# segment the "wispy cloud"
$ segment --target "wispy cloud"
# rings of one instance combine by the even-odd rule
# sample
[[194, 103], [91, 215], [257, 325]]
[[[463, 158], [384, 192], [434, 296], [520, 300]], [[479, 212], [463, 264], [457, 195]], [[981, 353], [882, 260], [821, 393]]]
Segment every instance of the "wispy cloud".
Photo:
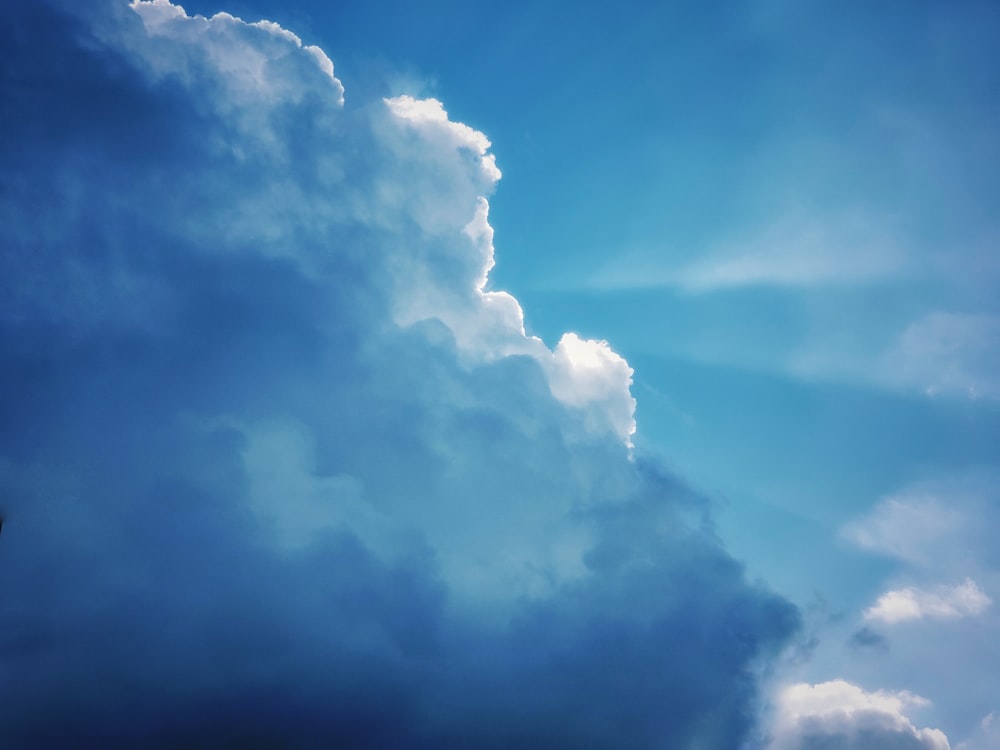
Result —
[[895, 558], [924, 573], [935, 572], [964, 577], [969, 570], [990, 570], [997, 561], [991, 530], [998, 521], [997, 496], [999, 486], [996, 473], [991, 470], [981, 469], [926, 480], [908, 485], [882, 498], [867, 512], [843, 526], [839, 532], [842, 539], [863, 550]]
[[627, 262], [616, 261], [588, 279], [588, 285], [595, 288], [612, 289], [671, 287], [694, 294], [746, 287], [803, 287], [865, 283], [888, 277], [904, 268], [897, 240], [891, 232], [859, 213], [827, 218], [790, 215], [767, 227], [698, 251], [692, 259], [692, 252], [639, 252], [625, 255]]
[[923, 395], [930, 398], [996, 401], [1000, 396], [1000, 317], [987, 313], [962, 313], [940, 310], [925, 312], [887, 335], [872, 332], [859, 327], [845, 331], [817, 331], [800, 350], [788, 358], [789, 368], [794, 375], [809, 380], [853, 382], [876, 388]]
[[946, 312], [933, 312], [913, 322], [900, 335], [898, 339], [882, 357], [878, 370], [887, 383], [898, 386], [919, 389], [931, 396], [957, 395], [972, 398], [1000, 399], [1000, 316]]
[[913, 490], [884, 498], [864, 517], [846, 525], [840, 532], [843, 537], [863, 549], [897, 557], [909, 562], [923, 565], [941, 562], [940, 547], [954, 543], [954, 537], [967, 529], [969, 521], [964, 510], [957, 507], [953, 497], [949, 503], [939, 498], [938, 494], [926, 490]]
[[978, 726], [971, 736], [957, 744], [955, 750], [994, 750], [1000, 746], [1000, 710], [992, 710], [980, 719]]

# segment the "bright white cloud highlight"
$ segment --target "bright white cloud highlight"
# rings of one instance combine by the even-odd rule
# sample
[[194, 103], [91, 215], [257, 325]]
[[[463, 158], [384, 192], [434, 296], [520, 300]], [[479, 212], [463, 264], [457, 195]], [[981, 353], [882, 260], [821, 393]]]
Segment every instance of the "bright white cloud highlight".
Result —
[[[165, 0], [133, 0], [130, 6], [142, 21], [149, 36], [143, 41], [124, 36], [121, 41], [158, 76], [176, 75], [189, 82], [212, 70], [215, 83], [223, 87], [226, 97], [218, 97], [216, 104], [235, 114], [240, 108], [257, 103], [274, 104], [297, 101], [305, 92], [303, 84], [318, 74], [317, 81], [325, 78], [327, 91], [337, 103], [343, 103], [343, 84], [334, 76], [332, 60], [316, 46], [304, 46], [298, 36], [271, 21], [246, 22], [227, 13], [217, 13], [209, 19], [199, 15], [188, 16], [184, 9]], [[185, 45], [184, 54], [178, 54], [177, 42]]]
[[881, 750], [888, 747], [909, 750], [950, 750], [948, 739], [940, 729], [926, 728], [918, 729], [905, 713], [911, 709], [918, 709], [929, 705], [929, 701], [906, 691], [867, 691], [843, 679], [816, 684], [801, 683], [787, 686], [778, 693], [777, 712], [771, 748], [775, 750], [807, 750], [823, 748], [841, 750]]
[[909, 587], [889, 591], [879, 597], [875, 604], [864, 612], [864, 619], [891, 625], [910, 620], [923, 619], [957, 619], [980, 614], [991, 604], [991, 600], [978, 586], [975, 582], [967, 578], [963, 583], [952, 587], [940, 587], [932, 591]]
[[[448, 232], [433, 252], [455, 256], [454, 268], [460, 273], [462, 286], [455, 286], [453, 277], [439, 278], [440, 270], [419, 259], [404, 259], [397, 289], [396, 320], [405, 326], [427, 318], [443, 321], [453, 332], [460, 350], [471, 363], [515, 355], [527, 355], [537, 360], [548, 377], [552, 394], [563, 403], [582, 411], [587, 429], [595, 434], [609, 431], [629, 444], [635, 429], [635, 401], [630, 392], [632, 368], [603, 341], [585, 340], [572, 333], [565, 334], [552, 352], [539, 339], [525, 335], [523, 313], [516, 299], [507, 293], [486, 290], [489, 272], [494, 264], [493, 230], [488, 221], [489, 204], [482, 194], [476, 195], [460, 237], [451, 232], [455, 220], [445, 218], [430, 185], [418, 197], [416, 216], [425, 218], [422, 224], [430, 233]], [[403, 128], [423, 140], [419, 153], [433, 155], [436, 165], [454, 164], [456, 174], [468, 170], [471, 158], [472, 176], [465, 191], [489, 191], [500, 177], [487, 136], [461, 123], [452, 122], [439, 100], [419, 100], [406, 95], [384, 100], [389, 111]], [[391, 140], [392, 148], [412, 154], [413, 144]], [[446, 203], [450, 206], [467, 204], [467, 198]]]
[[626, 440], [635, 432], [634, 410], [635, 400], [630, 393], [633, 371], [624, 358], [615, 353], [605, 341], [585, 340], [572, 333], [567, 333], [560, 339], [548, 368], [552, 392], [560, 401], [588, 409], [588, 424], [597, 431], [607, 427]]
[[408, 122], [412, 126], [425, 132], [431, 140], [450, 148], [466, 149], [481, 160], [481, 166], [487, 178], [495, 182], [501, 178], [501, 172], [496, 166], [494, 155], [487, 153], [492, 143], [484, 134], [462, 123], [450, 121], [441, 102], [433, 98], [421, 100], [407, 95], [384, 100], [391, 112], [397, 117]]

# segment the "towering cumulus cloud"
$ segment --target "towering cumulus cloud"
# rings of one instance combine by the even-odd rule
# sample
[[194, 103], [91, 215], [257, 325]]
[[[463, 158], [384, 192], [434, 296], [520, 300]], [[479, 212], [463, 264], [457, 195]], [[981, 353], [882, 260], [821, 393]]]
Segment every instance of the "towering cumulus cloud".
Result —
[[605, 343], [566, 334], [553, 349], [526, 333], [517, 300], [488, 286], [494, 250], [486, 200], [500, 176], [485, 135], [450, 119], [439, 101], [408, 98], [352, 103], [326, 54], [273, 23], [191, 16], [167, 1], [75, 5], [33, 1], [6, 3], [0, 17], [3, 116], [0, 120], [0, 362], [0, 502], [5, 519], [0, 555], [0, 735], [15, 748], [81, 746], [737, 748], [755, 736], [756, 674], [796, 628], [797, 614], [787, 603], [750, 584], [706, 528], [703, 502], [630, 446], [635, 426], [630, 367]]

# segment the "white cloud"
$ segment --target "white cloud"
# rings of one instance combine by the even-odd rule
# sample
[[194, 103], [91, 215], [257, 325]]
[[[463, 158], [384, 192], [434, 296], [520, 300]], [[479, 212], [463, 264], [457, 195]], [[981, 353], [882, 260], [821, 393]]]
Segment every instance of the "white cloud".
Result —
[[[454, 335], [464, 362], [470, 365], [522, 354], [536, 359], [548, 376], [552, 393], [563, 403], [579, 411], [589, 432], [614, 434], [627, 444], [635, 430], [635, 403], [630, 392], [632, 370], [605, 342], [585, 341], [569, 334], [551, 352], [539, 339], [525, 335], [522, 310], [513, 295], [486, 289], [494, 262], [493, 229], [489, 226], [487, 197], [501, 176], [486, 136], [465, 124], [452, 121], [440, 101], [404, 95], [384, 100], [384, 110], [373, 112], [370, 126], [385, 157], [370, 194], [358, 185], [347, 191], [336, 166], [328, 170], [355, 213], [392, 232], [404, 232], [415, 222], [421, 231], [387, 246], [387, 268], [393, 278], [394, 318], [402, 327], [433, 319], [444, 323]], [[317, 87], [313, 73], [333, 71], [326, 57], [303, 45], [299, 37], [271, 22], [248, 23], [225, 13], [211, 17], [191, 16], [165, 0], [135, 0], [130, 7], [141, 17], [149, 36], [141, 41], [126, 39], [124, 46], [151, 66], [157, 76], [177, 75], [190, 84], [204, 86], [206, 77], [219, 83], [226, 95], [211, 100], [227, 118], [242, 121], [254, 139], [267, 132], [269, 151], [284, 148], [266, 113], [276, 107], [302, 101]], [[249, 209], [246, 225], [253, 228], [253, 238], [288, 224], [289, 213], [308, 215], [310, 222], [332, 210], [324, 206], [315, 212], [316, 196], [296, 195], [297, 185], [281, 188], [296, 199], [264, 197]], [[335, 77], [327, 98], [336, 108], [343, 104], [343, 87]], [[323, 260], [299, 258], [309, 265]]]
[[891, 385], [920, 389], [929, 396], [950, 395], [992, 399], [1000, 397], [1000, 316], [959, 313], [938, 311], [927, 315], [909, 325], [885, 354], [879, 364], [880, 375]]
[[[609, 431], [629, 444], [635, 429], [635, 401], [631, 394], [632, 370], [623, 358], [611, 350], [607, 342], [581, 339], [571, 332], [563, 336], [552, 352], [538, 339], [525, 334], [522, 309], [516, 299], [505, 292], [487, 291], [488, 275], [494, 264], [493, 230], [488, 221], [489, 204], [483, 195], [477, 195], [459, 236], [453, 232], [454, 218], [445, 219], [438, 206], [440, 191], [419, 190], [421, 199], [415, 210], [425, 229], [432, 234], [448, 233], [434, 248], [434, 252], [458, 256], [455, 264], [443, 268], [459, 268], [459, 286], [452, 275], [440, 278], [440, 266], [430, 266], [421, 257], [404, 259], [397, 280], [396, 320], [405, 325], [432, 318], [444, 322], [454, 334], [460, 350], [471, 361], [489, 361], [510, 355], [528, 355], [537, 360], [548, 377], [552, 394], [565, 404], [582, 410], [588, 430], [598, 433]], [[485, 135], [463, 124], [450, 121], [440, 102], [403, 96], [385, 101], [388, 109], [404, 126], [424, 139], [416, 153], [433, 155], [439, 166], [456, 158], [462, 163], [471, 155], [475, 177], [467, 191], [490, 190], [500, 177]], [[413, 154], [413, 144], [392, 140], [392, 149]], [[466, 204], [466, 199], [446, 202], [447, 207]]]
[[980, 614], [991, 604], [991, 600], [978, 586], [975, 582], [968, 578], [962, 583], [952, 587], [942, 586], [931, 591], [910, 587], [889, 591], [879, 597], [875, 604], [864, 612], [864, 619], [891, 625], [908, 620], [923, 619], [957, 619]]
[[865, 516], [846, 525], [841, 532], [842, 536], [863, 549], [894, 556], [911, 563], [925, 565], [940, 561], [941, 547], [966, 529], [968, 525], [967, 513], [958, 506], [962, 497], [956, 498], [952, 489], [946, 502], [940, 498], [938, 492], [931, 488], [914, 488], [883, 499]]
[[787, 686], [778, 693], [771, 749], [776, 750], [883, 750], [890, 748], [901, 750], [949, 750], [950, 746], [946, 735], [938, 729], [916, 727], [905, 712], [930, 705], [927, 700], [906, 691], [865, 691], [860, 687], [844, 680], [834, 680], [816, 684], [800, 683]]
[[919, 569], [961, 578], [973, 573], [986, 577], [989, 571], [996, 569], [997, 558], [995, 541], [990, 532], [998, 521], [998, 492], [1000, 481], [995, 471], [984, 467], [971, 467], [964, 472], [929, 478], [910, 484], [880, 499], [868, 512], [844, 525], [840, 531], [842, 538], [863, 550], [893, 557]]
[[167, 0], [134, 0], [130, 5], [136, 12], [140, 13], [147, 28], [151, 30], [160, 28], [173, 21], [188, 18], [184, 8]]
[[[320, 48], [313, 46], [304, 47], [299, 36], [270, 21], [246, 22], [227, 13], [219, 13], [209, 18], [187, 15], [183, 8], [166, 0], [133, 0], [130, 6], [141, 19], [149, 35], [146, 40], [132, 49], [159, 75], [179, 75], [187, 79], [203, 75], [207, 69], [217, 72], [216, 81], [225, 86], [229, 106], [262, 99], [274, 103], [301, 96], [303, 73], [307, 79], [310, 68], [328, 79], [333, 100], [343, 103], [343, 85], [334, 75], [332, 62]], [[185, 54], [176, 54], [176, 45], [168, 45], [171, 41], [185, 44]]]
[[397, 117], [424, 132], [428, 139], [448, 148], [466, 149], [481, 160], [481, 167], [487, 179], [494, 182], [501, 178], [501, 171], [496, 167], [495, 157], [487, 152], [492, 144], [484, 134], [462, 123], [450, 121], [441, 102], [435, 99], [416, 99], [406, 94], [385, 100], [391, 112]]
[[624, 358], [612, 351], [606, 341], [585, 340], [572, 333], [567, 333], [560, 340], [546, 366], [552, 392], [560, 401], [587, 409], [587, 424], [599, 432], [608, 427], [627, 441], [636, 429], [634, 418], [635, 400], [630, 393], [633, 371]]

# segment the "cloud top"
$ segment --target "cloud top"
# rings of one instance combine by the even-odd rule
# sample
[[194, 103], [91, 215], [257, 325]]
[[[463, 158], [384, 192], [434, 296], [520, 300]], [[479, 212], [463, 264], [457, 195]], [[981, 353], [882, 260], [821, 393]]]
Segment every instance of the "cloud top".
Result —
[[867, 691], [845, 680], [835, 680], [818, 684], [800, 683], [787, 686], [779, 693], [777, 722], [772, 747], [776, 750], [817, 750], [821, 748], [835, 748], [839, 750], [875, 750], [879, 748], [892, 748], [900, 750], [950, 750], [950, 745], [944, 733], [937, 729], [916, 727], [904, 712], [929, 705], [927, 700], [906, 691]]

